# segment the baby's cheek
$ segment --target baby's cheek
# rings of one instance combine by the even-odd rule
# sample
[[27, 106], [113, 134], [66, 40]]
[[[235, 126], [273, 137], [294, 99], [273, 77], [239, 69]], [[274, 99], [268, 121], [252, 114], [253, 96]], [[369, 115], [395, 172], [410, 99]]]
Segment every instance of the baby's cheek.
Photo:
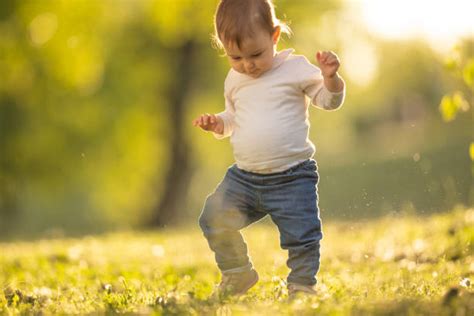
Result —
[[273, 61], [271, 60], [267, 61], [266, 61], [262, 68], [266, 69], [267, 70], [268, 70], [272, 67]]
[[242, 73], [244, 72], [244, 68], [242, 64], [241, 63], [237, 63], [236, 66], [236, 70], [241, 73]]
[[240, 68], [237, 64], [233, 64], [232, 67], [234, 70], [240, 73], [242, 72], [241, 67]]

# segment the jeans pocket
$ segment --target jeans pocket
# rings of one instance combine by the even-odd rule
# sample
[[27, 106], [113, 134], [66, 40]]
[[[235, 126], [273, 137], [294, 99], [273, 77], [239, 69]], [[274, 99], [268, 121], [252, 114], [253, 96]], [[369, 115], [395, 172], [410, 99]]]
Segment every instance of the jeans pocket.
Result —
[[300, 169], [301, 175], [304, 177], [308, 177], [313, 179], [316, 181], [316, 185], [319, 181], [319, 175], [317, 169], [317, 165], [315, 161], [316, 160], [311, 159], [305, 162], [304, 162]]
[[312, 159], [309, 159], [301, 164], [301, 168], [304, 170], [309, 171], [313, 171], [313, 172], [317, 171], [317, 168], [316, 161]]

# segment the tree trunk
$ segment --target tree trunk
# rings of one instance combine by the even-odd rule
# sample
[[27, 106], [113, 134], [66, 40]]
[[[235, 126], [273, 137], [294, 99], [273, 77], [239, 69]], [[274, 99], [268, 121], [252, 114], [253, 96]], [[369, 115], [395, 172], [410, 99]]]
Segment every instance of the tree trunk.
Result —
[[161, 199], [155, 209], [149, 225], [153, 227], [161, 227], [176, 220], [184, 206], [185, 200], [182, 198], [186, 196], [189, 189], [190, 162], [189, 157], [190, 147], [185, 136], [184, 129], [184, 108], [190, 89], [192, 77], [192, 72], [196, 45], [191, 39], [182, 45], [177, 51], [176, 57], [178, 60], [176, 70], [175, 83], [170, 86], [169, 97], [168, 97], [170, 109], [170, 125], [174, 131], [170, 135], [171, 139], [169, 144], [170, 162], [164, 182], [164, 190]]

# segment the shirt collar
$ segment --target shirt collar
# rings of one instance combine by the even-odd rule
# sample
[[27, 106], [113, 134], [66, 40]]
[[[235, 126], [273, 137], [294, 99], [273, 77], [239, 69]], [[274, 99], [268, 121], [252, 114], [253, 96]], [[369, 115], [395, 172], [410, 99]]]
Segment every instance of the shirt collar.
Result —
[[278, 67], [282, 64], [283, 64], [286, 59], [294, 52], [294, 49], [290, 48], [277, 52], [273, 59], [273, 63], [272, 67], [273, 69]]

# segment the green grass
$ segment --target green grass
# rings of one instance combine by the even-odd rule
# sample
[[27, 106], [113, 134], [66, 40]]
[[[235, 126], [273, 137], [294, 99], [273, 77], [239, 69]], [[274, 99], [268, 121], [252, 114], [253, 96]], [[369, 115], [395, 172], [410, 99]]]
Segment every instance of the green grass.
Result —
[[137, 313], [163, 315], [351, 315], [474, 315], [474, 209], [460, 209], [448, 213], [427, 217], [401, 216], [361, 222], [342, 222], [324, 223], [324, 237], [322, 245], [322, 258], [317, 297], [302, 297], [288, 301], [284, 280], [288, 271], [285, 265], [286, 253], [279, 248], [277, 231], [273, 226], [259, 223], [244, 230], [254, 264], [261, 278], [258, 284], [242, 297], [219, 301], [208, 299], [215, 283], [219, 281], [219, 274], [208, 246], [197, 227], [164, 230], [155, 232], [126, 232], [72, 239], [39, 240], [32, 242], [0, 243], [0, 314], [39, 313], [45, 314], [98, 313]]

